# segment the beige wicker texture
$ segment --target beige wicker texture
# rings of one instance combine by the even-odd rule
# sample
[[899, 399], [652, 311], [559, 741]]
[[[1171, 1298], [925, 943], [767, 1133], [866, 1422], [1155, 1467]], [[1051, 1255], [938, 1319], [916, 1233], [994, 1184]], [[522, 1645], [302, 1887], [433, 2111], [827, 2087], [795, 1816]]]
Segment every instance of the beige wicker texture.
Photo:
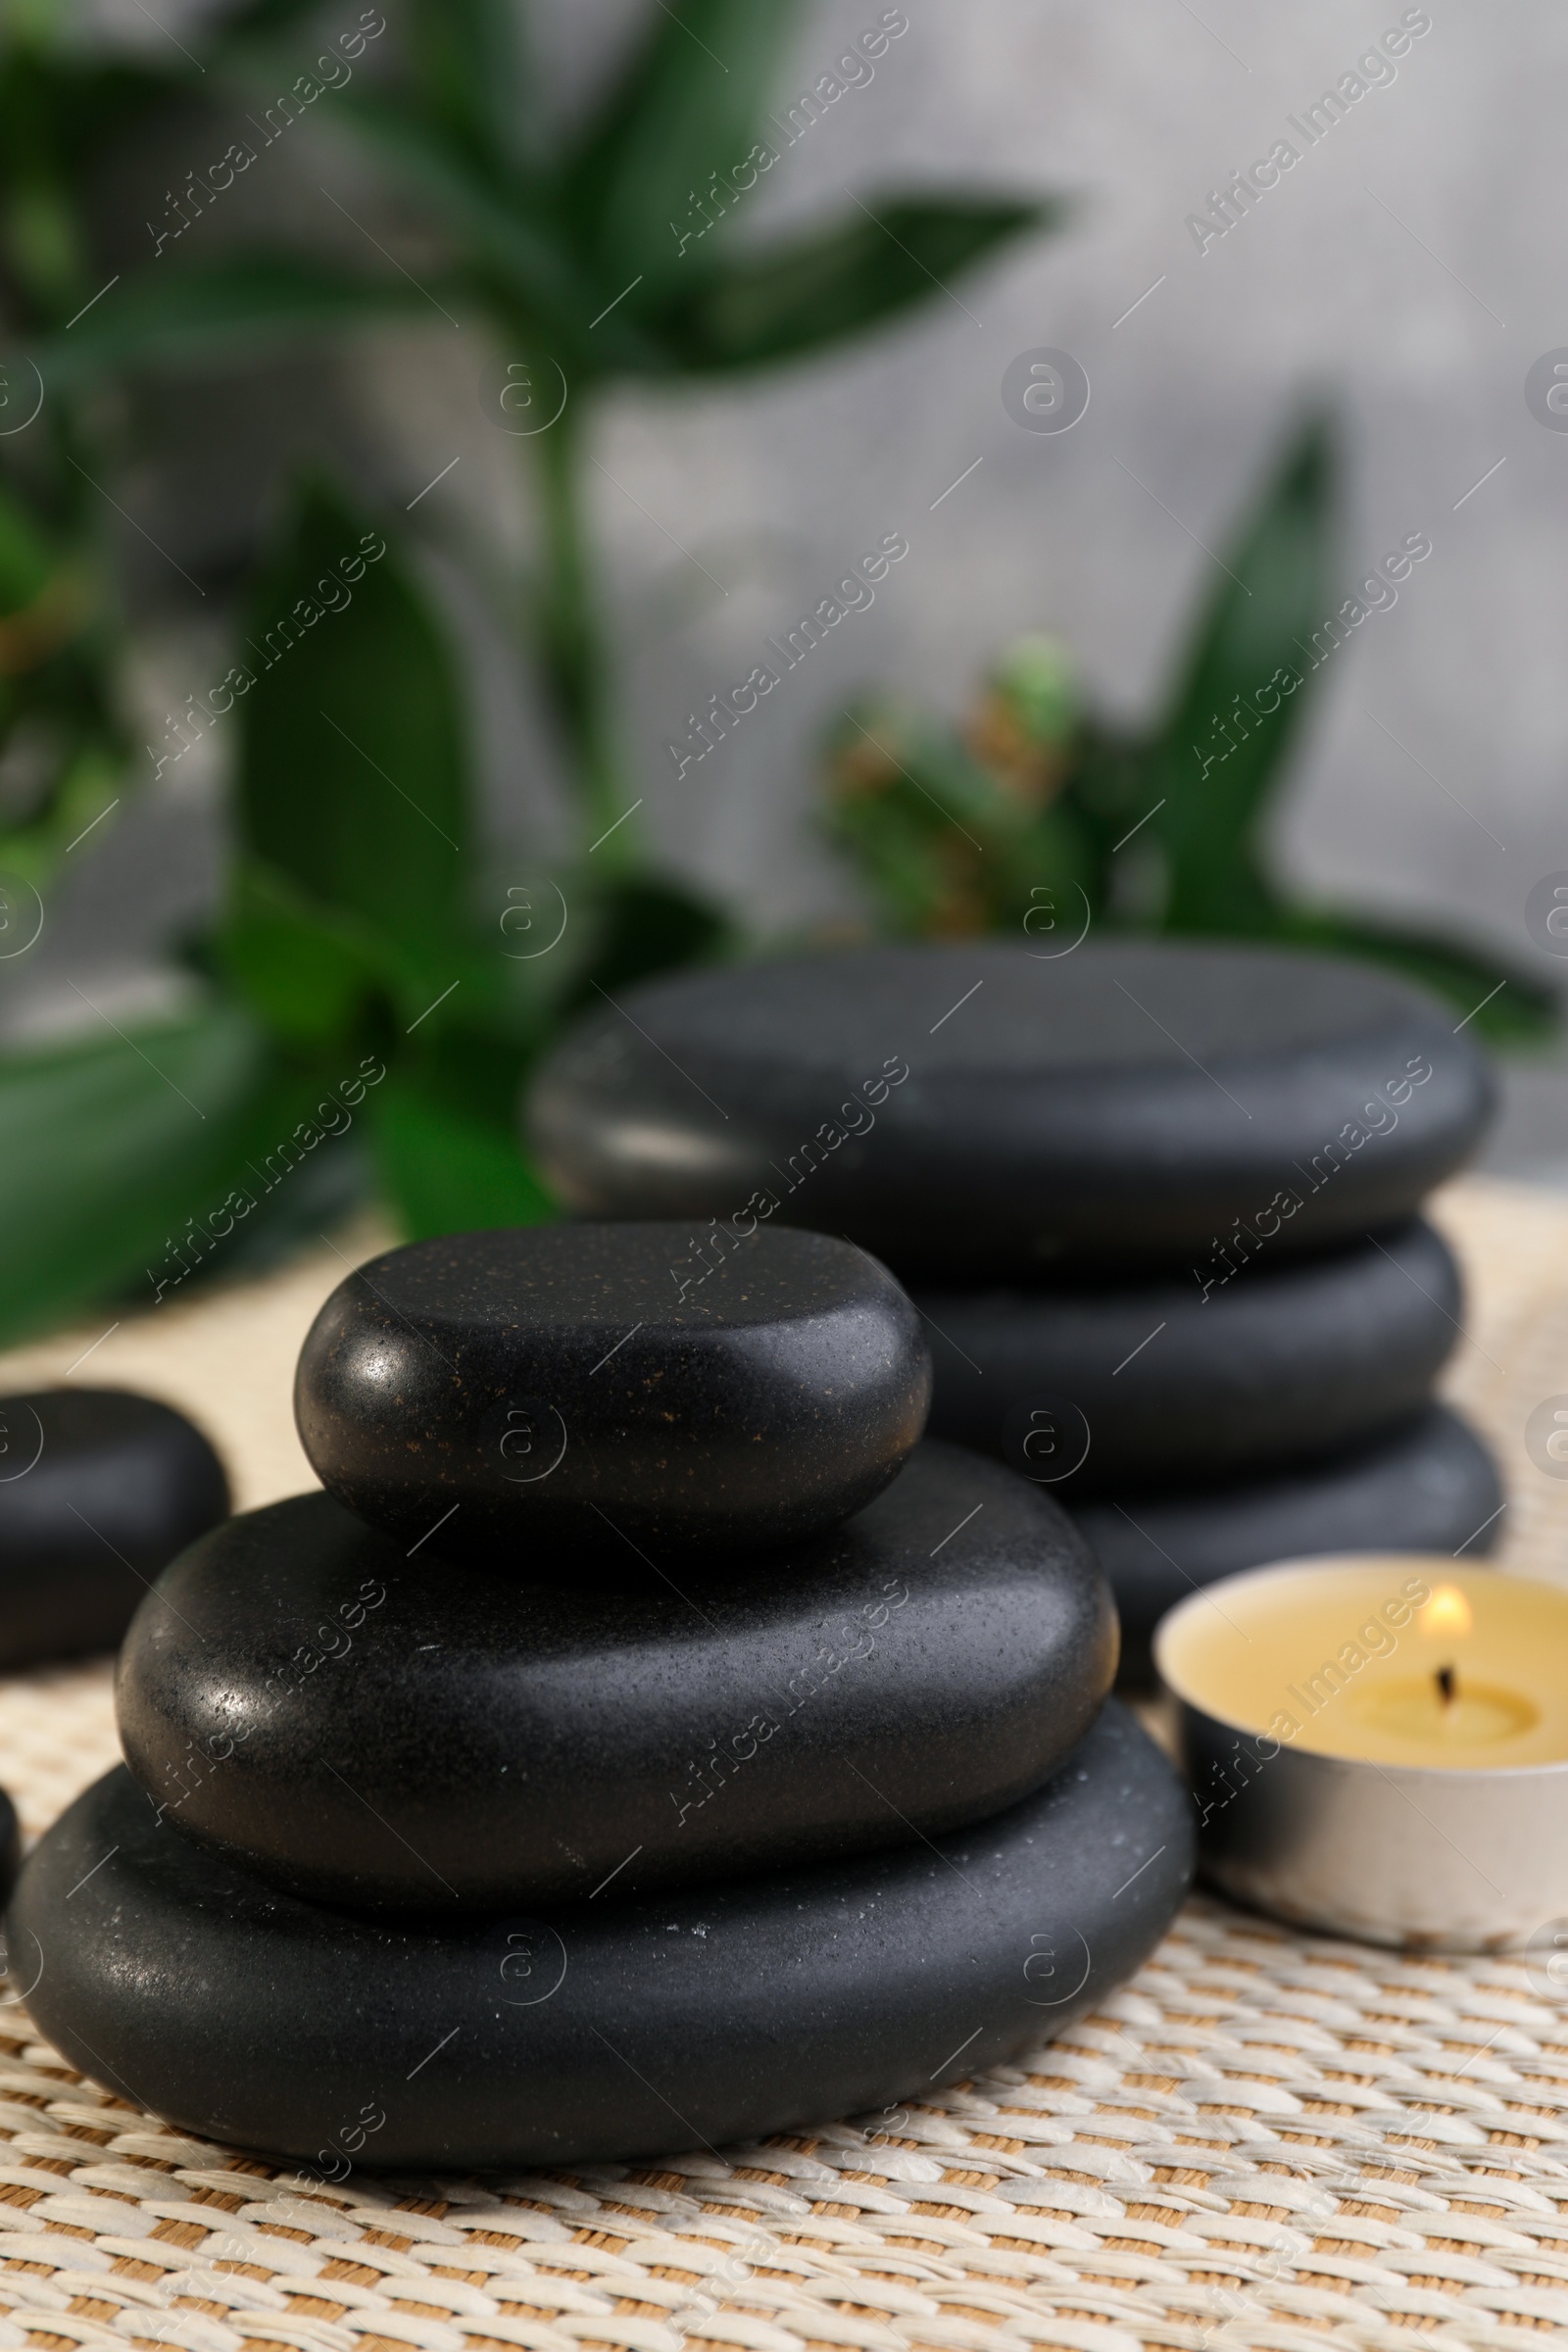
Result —
[[[487, 2352], [487, 2348], [864, 2352], [1198, 2348], [1510, 2347], [1568, 2339], [1568, 1996], [1524, 1960], [1417, 1960], [1295, 1934], [1199, 1898], [1132, 1984], [1023, 2063], [904, 2107], [747, 2149], [501, 2180], [348, 2179], [327, 2187], [174, 2132], [80, 2080], [32, 2034], [21, 2004], [0, 2007], [0, 2345], [173, 2344], [198, 2352]], [[1523, 1572], [1568, 1578], [1568, 1488], [1532, 1467], [1520, 1440], [1531, 1407], [1568, 1386], [1568, 1202], [1473, 1181], [1450, 1189], [1439, 1207], [1471, 1271], [1471, 1335], [1449, 1385], [1499, 1446], [1511, 1485], [1503, 1557]], [[281, 1280], [123, 1325], [74, 1377], [136, 1380], [197, 1410], [221, 1439], [247, 1502], [304, 1482], [286, 1418], [292, 1349], [341, 1264], [325, 1253]], [[106, 1669], [97, 1666], [0, 1683], [0, 1771], [34, 1833], [116, 1754]], [[95, 1332], [0, 1361], [0, 1386], [60, 1376]]]

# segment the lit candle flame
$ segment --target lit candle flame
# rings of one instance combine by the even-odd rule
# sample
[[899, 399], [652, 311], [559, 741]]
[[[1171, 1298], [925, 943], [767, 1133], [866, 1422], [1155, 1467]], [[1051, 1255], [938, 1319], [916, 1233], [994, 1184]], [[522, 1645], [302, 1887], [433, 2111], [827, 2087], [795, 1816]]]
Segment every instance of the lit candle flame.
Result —
[[1473, 1623], [1472, 1608], [1463, 1592], [1453, 1586], [1440, 1586], [1419, 1612], [1418, 1622], [1423, 1635], [1428, 1637], [1462, 1639], [1470, 1633]]

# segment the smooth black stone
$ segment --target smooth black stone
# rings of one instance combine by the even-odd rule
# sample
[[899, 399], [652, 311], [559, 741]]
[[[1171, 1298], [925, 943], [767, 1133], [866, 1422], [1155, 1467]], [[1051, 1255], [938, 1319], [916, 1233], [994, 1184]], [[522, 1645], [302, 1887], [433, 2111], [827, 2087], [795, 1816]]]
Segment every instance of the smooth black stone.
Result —
[[542, 1545], [775, 1547], [821, 1534], [880, 1493], [921, 1436], [930, 1399], [930, 1358], [916, 1312], [883, 1266], [840, 1240], [762, 1227], [707, 1248], [690, 1226], [611, 1224], [488, 1231], [421, 1242], [372, 1259], [338, 1287], [317, 1316], [300, 1357], [294, 1401], [303, 1446], [322, 1483], [345, 1506], [410, 1544], [438, 1536], [441, 1553], [532, 1565]]
[[1385, 972], [1325, 956], [1213, 943], [1090, 939], [1053, 961], [1034, 953], [1041, 941], [888, 947], [687, 975], [639, 988], [571, 1034], [543, 1065], [529, 1103], [531, 1140], [558, 1193], [580, 1216], [717, 1216], [760, 1213], [852, 1237], [908, 1278], [1013, 1282], [1066, 1264], [1204, 1263], [1238, 1218], [1251, 1227], [1283, 1192], [1300, 1201], [1275, 1244], [1281, 1255], [1401, 1219], [1469, 1153], [1492, 1109], [1492, 1084], [1479, 1051], [1435, 1002]]
[[1195, 1494], [1131, 1497], [1126, 1509], [1107, 1499], [1073, 1508], [1072, 1516], [1107, 1571], [1123, 1629], [1120, 1682], [1141, 1689], [1154, 1680], [1149, 1646], [1160, 1617], [1195, 1589], [1244, 1570], [1276, 1561], [1348, 1552], [1408, 1551], [1482, 1556], [1499, 1537], [1502, 1491], [1492, 1455], [1467, 1424], [1445, 1406], [1431, 1406], [1400, 1431], [1313, 1469]]
[[914, 1296], [929, 1329], [934, 1364], [933, 1434], [997, 1455], [1063, 1498], [1207, 1482], [1327, 1455], [1419, 1412], [1459, 1333], [1462, 1299], [1458, 1269], [1446, 1245], [1427, 1223], [1416, 1219], [1323, 1257], [1269, 1263], [1266, 1248], [1226, 1280], [1219, 1268], [1206, 1295], [1193, 1279], [1073, 1291], [920, 1292]]
[[13, 1802], [5, 1790], [0, 1788], [0, 1909], [9, 1899], [21, 1862], [21, 1837], [20, 1826]]
[[206, 1438], [175, 1409], [133, 1392], [72, 1388], [0, 1397], [0, 1671], [115, 1647], [153, 1579], [177, 1552], [227, 1513], [229, 1498], [223, 1467]]
[[187, 2131], [346, 2173], [353, 2163], [399, 2168], [513, 2168], [715, 2145], [868, 2109], [971, 2078], [1051, 2034], [1096, 2003], [1150, 1953], [1191, 1882], [1194, 1809], [1169, 1763], [1114, 1701], [1047, 1788], [1002, 1815], [930, 1844], [637, 1901], [606, 1897], [539, 1918], [516, 1915], [463, 1931], [392, 1926], [294, 1901], [161, 1827], [128, 1774], [118, 1768], [80, 1797], [27, 1859], [10, 1915], [13, 1947], [43, 1954], [30, 2014], [74, 2067]]
[[612, 1878], [616, 1894], [930, 1838], [1002, 1809], [1039, 1787], [1089, 1728], [1115, 1673], [1116, 1628], [1105, 1582], [1064, 1512], [1001, 1467], [940, 1446], [922, 1445], [884, 1494], [850, 1522], [755, 1576], [669, 1554], [667, 1582], [631, 1557], [630, 1575], [500, 1577], [483, 1565], [414, 1560], [318, 1494], [231, 1520], [172, 1566], [138, 1614], [122, 1654], [117, 1695], [124, 1755], [137, 1780], [183, 1833], [302, 1896], [363, 1908], [444, 1911], [584, 1899]]

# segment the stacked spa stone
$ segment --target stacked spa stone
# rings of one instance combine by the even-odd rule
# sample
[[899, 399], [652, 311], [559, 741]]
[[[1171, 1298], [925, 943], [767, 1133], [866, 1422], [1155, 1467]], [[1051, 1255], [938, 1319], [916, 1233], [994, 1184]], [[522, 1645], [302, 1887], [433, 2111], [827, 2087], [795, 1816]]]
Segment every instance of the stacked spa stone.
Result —
[[1152, 1947], [1190, 1878], [1191, 1809], [1163, 1758], [1114, 1699], [1115, 1618], [1102, 1571], [1057, 1504], [999, 1463], [923, 1437], [931, 1371], [919, 1315], [885, 1268], [848, 1242], [764, 1224], [694, 1253], [687, 1226], [616, 1224], [477, 1234], [409, 1247], [364, 1266], [327, 1300], [300, 1358], [296, 1414], [324, 1490], [230, 1520], [175, 1560], [141, 1606], [122, 1652], [117, 1695], [125, 1761], [75, 1803], [27, 1861], [10, 1914], [13, 1947], [43, 1954], [31, 2004], [38, 2023], [79, 2069], [192, 2130], [341, 2174], [353, 2164], [514, 2167], [720, 2143], [890, 2103], [1003, 2061], [1091, 2005]]
[[546, 1066], [531, 1102], [532, 1138], [557, 1188], [581, 1214], [688, 1217], [696, 1253], [761, 1217], [845, 1234], [878, 1254], [911, 1290], [935, 1354], [934, 1432], [998, 1456], [1067, 1502], [1108, 1571], [1122, 1617], [1124, 1667], [1139, 1677], [1157, 1617], [1196, 1586], [1270, 1559], [1356, 1549], [1486, 1550], [1502, 1501], [1493, 1464], [1475, 1435], [1432, 1394], [1460, 1327], [1459, 1276], [1445, 1242], [1417, 1213], [1423, 1197], [1469, 1153], [1491, 1107], [1486, 1064], [1440, 1005], [1386, 974], [1327, 957], [1228, 946], [1091, 940], [1060, 956], [1019, 943], [888, 948], [688, 977], [644, 988], [571, 1036]]

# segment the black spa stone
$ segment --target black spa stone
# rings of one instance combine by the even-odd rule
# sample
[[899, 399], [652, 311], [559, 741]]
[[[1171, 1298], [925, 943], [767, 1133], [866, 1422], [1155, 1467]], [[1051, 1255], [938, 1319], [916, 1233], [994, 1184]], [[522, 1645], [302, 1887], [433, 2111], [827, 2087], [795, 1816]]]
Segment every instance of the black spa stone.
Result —
[[411, 1547], [436, 1538], [440, 1552], [527, 1566], [554, 1545], [555, 1572], [570, 1574], [588, 1546], [628, 1559], [635, 1547], [774, 1548], [826, 1531], [883, 1490], [921, 1434], [929, 1404], [929, 1355], [916, 1312], [884, 1268], [848, 1243], [756, 1224], [744, 1238], [710, 1239], [687, 1225], [555, 1226], [481, 1232], [417, 1243], [371, 1260], [340, 1284], [317, 1316], [300, 1357], [294, 1403], [303, 1446], [324, 1487], [347, 1506]]
[[1005, 943], [895, 946], [687, 975], [636, 989], [583, 1023], [544, 1064], [529, 1104], [531, 1140], [560, 1195], [583, 1217], [773, 1218], [851, 1236], [907, 1278], [1015, 1282], [1064, 1264], [1204, 1263], [1235, 1227], [1276, 1219], [1279, 1255], [1399, 1220], [1469, 1152], [1491, 1110], [1492, 1086], [1478, 1050], [1435, 1002], [1385, 972], [1325, 956], [1221, 944], [1088, 939], [1068, 955], [1044, 956], [1060, 932]]
[[10, 1914], [13, 1945], [33, 1937], [45, 1962], [29, 2006], [36, 2025], [78, 2070], [183, 2130], [346, 2175], [354, 2166], [435, 2169], [556, 2165], [725, 2143], [872, 2109], [967, 2080], [1049, 2036], [1100, 2000], [1151, 1951], [1191, 1880], [1194, 1807], [1164, 1757], [1114, 1700], [1048, 1787], [1005, 1812], [929, 1843], [638, 1900], [616, 1898], [452, 1929], [390, 1924], [294, 1901], [162, 1826], [127, 1773], [118, 1768], [80, 1797], [27, 1859]]
[[1106, 1570], [1115, 1595], [1122, 1629], [1121, 1682], [1135, 1690], [1152, 1683], [1150, 1641], [1161, 1616], [1198, 1587], [1268, 1562], [1340, 1553], [1408, 1551], [1480, 1557], [1492, 1549], [1501, 1531], [1502, 1492], [1493, 1457], [1465, 1422], [1446, 1407], [1433, 1405], [1391, 1435], [1310, 1469], [1200, 1492], [1094, 1501], [1071, 1512]]
[[522, 1579], [405, 1551], [317, 1493], [232, 1520], [186, 1552], [143, 1604], [121, 1656], [117, 1699], [130, 1771], [175, 1829], [300, 1895], [361, 1907], [447, 1912], [588, 1898], [603, 1885], [619, 1893], [926, 1838], [1007, 1806], [1041, 1785], [1088, 1729], [1115, 1673], [1115, 1625], [1104, 1581], [1063, 1511], [1000, 1466], [938, 1445], [922, 1445], [883, 1495], [842, 1528], [753, 1575], [667, 1552], [667, 1579], [628, 1554], [629, 1575], [552, 1572]]
[[1270, 1260], [1267, 1245], [1232, 1265], [1199, 1266], [1191, 1276], [1078, 1290], [918, 1291], [934, 1359], [933, 1434], [1000, 1456], [1063, 1498], [1204, 1483], [1326, 1455], [1407, 1419], [1421, 1408], [1458, 1335], [1462, 1302], [1458, 1269], [1445, 1241], [1424, 1221], [1413, 1219], [1320, 1258]]
[[166, 1403], [130, 1392], [72, 1388], [0, 1397], [0, 1672], [115, 1646], [150, 1584], [176, 1552], [222, 1518], [229, 1506], [224, 1469], [204, 1435]]

